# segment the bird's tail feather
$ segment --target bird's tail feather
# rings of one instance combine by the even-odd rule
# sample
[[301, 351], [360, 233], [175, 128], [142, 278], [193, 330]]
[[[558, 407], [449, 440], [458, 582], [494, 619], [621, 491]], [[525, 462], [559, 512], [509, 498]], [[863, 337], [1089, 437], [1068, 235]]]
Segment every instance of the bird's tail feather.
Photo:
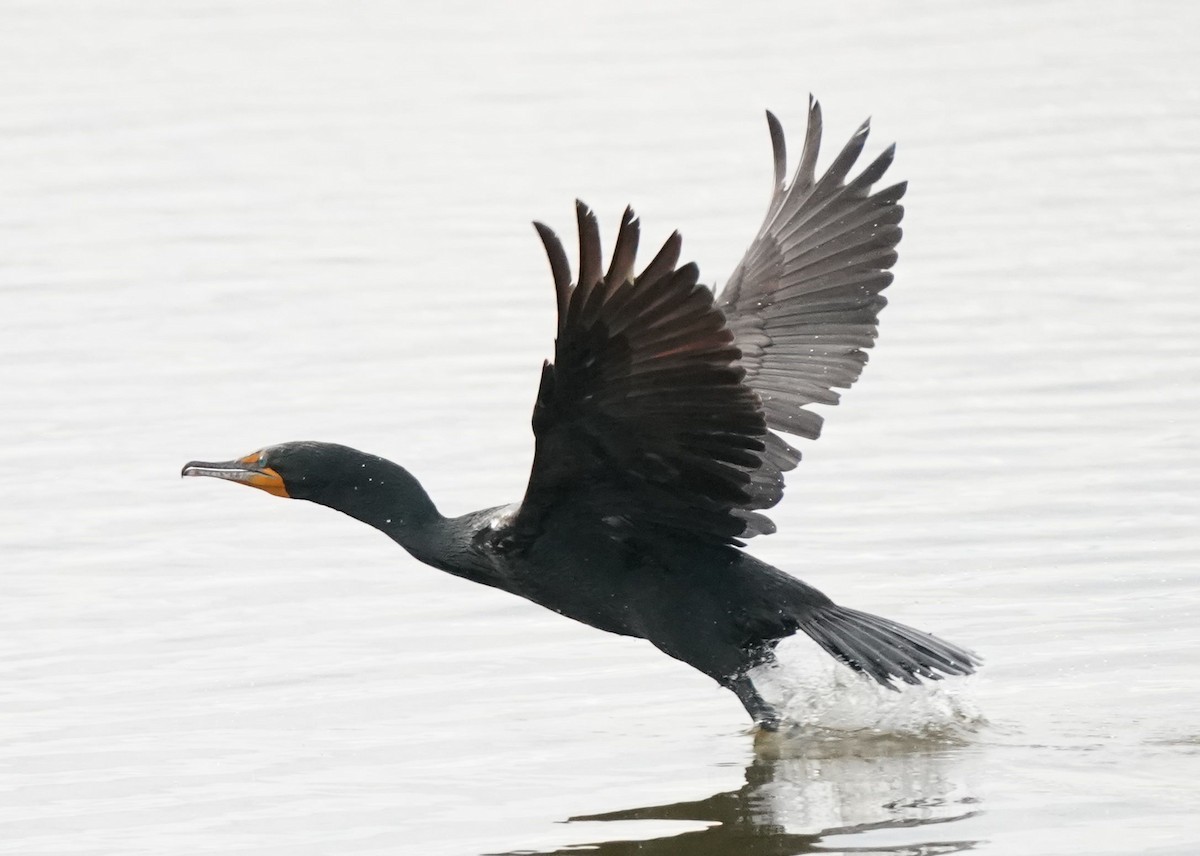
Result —
[[923, 680], [939, 680], [945, 675], [969, 675], [981, 661], [974, 653], [926, 633], [869, 613], [830, 604], [818, 608], [800, 623], [800, 628], [828, 653], [857, 671], [864, 673], [890, 689], [896, 689], [892, 681], [896, 679], [908, 684], [919, 684]]

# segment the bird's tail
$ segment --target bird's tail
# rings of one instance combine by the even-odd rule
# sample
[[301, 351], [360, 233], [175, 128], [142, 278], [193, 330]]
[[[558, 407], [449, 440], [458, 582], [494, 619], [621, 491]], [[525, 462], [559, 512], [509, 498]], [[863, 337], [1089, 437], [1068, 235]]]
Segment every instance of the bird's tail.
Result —
[[974, 653], [926, 633], [875, 615], [831, 604], [816, 608], [799, 624], [801, 629], [828, 653], [857, 671], [864, 673], [890, 689], [897, 689], [892, 682], [895, 678], [907, 684], [919, 684], [922, 679], [939, 680], [945, 675], [969, 675], [981, 661]]

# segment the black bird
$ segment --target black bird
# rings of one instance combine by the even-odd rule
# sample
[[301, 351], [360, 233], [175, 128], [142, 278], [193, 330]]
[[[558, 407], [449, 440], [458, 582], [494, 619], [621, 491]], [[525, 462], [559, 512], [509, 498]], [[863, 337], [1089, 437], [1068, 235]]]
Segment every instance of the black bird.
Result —
[[640, 274], [634, 274], [640, 223], [626, 208], [607, 273], [603, 270], [598, 225], [590, 209], [578, 202], [579, 262], [575, 285], [563, 246], [550, 228], [534, 223], [549, 258], [559, 309], [554, 363], [545, 362], [532, 420], [537, 446], [523, 501], [454, 518], [443, 517], [415, 477], [394, 462], [341, 445], [317, 442], [285, 442], [226, 463], [190, 462], [181, 474], [239, 481], [278, 496], [305, 499], [343, 512], [384, 532], [422, 562], [463, 578], [505, 590], [601, 630], [646, 639], [665, 653], [694, 667], [734, 692], [756, 722], [768, 728], [778, 726], [780, 715], [760, 696], [747, 673], [772, 658], [778, 641], [800, 630], [840, 661], [886, 686], [971, 673], [978, 660], [966, 650], [890, 620], [837, 605], [815, 588], [743, 552], [741, 539], [775, 531], [761, 510], [775, 506], [800, 455], [776, 431], [816, 439], [823, 419], [804, 406], [837, 403], [836, 387], [850, 387], [867, 360], [901, 234], [903, 182], [872, 192], [894, 158], [892, 145], [854, 177], [848, 178], [869, 134], [865, 121], [819, 179], [815, 171], [822, 129], [820, 105], [810, 97], [805, 145], [791, 185], [785, 183], [786, 157], [783, 130], [773, 114], [766, 114], [774, 153], [774, 189], [764, 223], [720, 296], [699, 283], [696, 264], [678, 265], [682, 238], [674, 232]]

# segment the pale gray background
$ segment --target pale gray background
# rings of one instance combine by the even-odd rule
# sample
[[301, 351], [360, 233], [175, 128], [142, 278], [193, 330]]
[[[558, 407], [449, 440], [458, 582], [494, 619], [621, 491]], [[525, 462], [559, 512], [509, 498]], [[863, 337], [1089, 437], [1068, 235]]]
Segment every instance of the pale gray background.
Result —
[[[803, 852], [819, 833], [821, 852], [1183, 854], [1200, 849], [1199, 402], [1200, 15], [1186, 2], [730, 3], [1, 2], [0, 19], [0, 854], [477, 854], [653, 838], [652, 854]], [[987, 667], [967, 684], [885, 702], [829, 664], [813, 667], [796, 703], [818, 726], [877, 730], [889, 738], [777, 747], [784, 761], [758, 760], [736, 699], [642, 643], [610, 637], [417, 565], [385, 538], [327, 510], [225, 485], [178, 480], [185, 459], [232, 457], [284, 439], [335, 439], [408, 463], [448, 514], [518, 498], [532, 452], [528, 415], [554, 323], [551, 279], [528, 220], [541, 217], [570, 235], [574, 196], [595, 206], [610, 238], [625, 202], [638, 207], [649, 244], [678, 227], [709, 282], [727, 275], [761, 219], [771, 174], [763, 107], [778, 111], [798, 151], [808, 90], [826, 105], [827, 152], [873, 113], [871, 152], [899, 140], [895, 177], [911, 179], [899, 274], [871, 365], [791, 480], [777, 535], [752, 548], [846, 602], [933, 629], [986, 655]], [[571, 816], [704, 799], [743, 787], [742, 839], [707, 827], [729, 800], [708, 800], [686, 821], [559, 824]]]

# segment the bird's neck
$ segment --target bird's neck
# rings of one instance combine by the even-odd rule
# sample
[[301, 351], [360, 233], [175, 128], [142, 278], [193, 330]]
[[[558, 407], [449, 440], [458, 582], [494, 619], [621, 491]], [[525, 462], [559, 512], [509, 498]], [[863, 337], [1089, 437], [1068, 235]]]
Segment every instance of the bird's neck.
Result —
[[382, 458], [348, 449], [349, 456], [335, 475], [322, 488], [303, 497], [344, 513], [383, 532], [423, 563], [460, 577], [491, 586], [506, 588], [505, 577], [472, 547], [473, 527], [461, 518], [447, 519], [441, 515], [427, 493], [415, 477], [401, 466]]
[[361, 453], [362, 460], [349, 461], [338, 477], [318, 492], [305, 498], [343, 513], [382, 531], [419, 558], [425, 560], [425, 554], [438, 548], [433, 542], [439, 537], [443, 518], [418, 480], [403, 467], [380, 457]]

